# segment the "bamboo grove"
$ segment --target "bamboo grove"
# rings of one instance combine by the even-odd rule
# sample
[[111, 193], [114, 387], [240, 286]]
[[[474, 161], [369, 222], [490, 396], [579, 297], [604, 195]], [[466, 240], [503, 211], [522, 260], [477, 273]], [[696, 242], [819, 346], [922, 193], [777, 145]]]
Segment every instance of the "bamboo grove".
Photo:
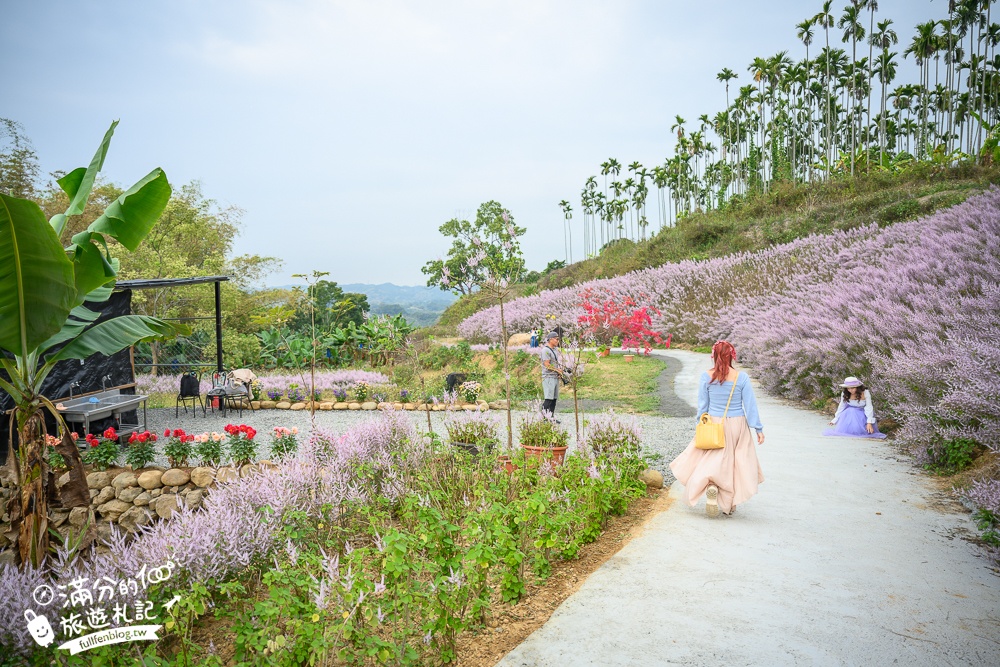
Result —
[[[639, 240], [649, 237], [651, 220], [661, 230], [694, 211], [715, 208], [751, 193], [766, 193], [775, 181], [802, 183], [880, 171], [896, 172], [929, 162], [942, 167], [972, 158], [990, 162], [997, 144], [1000, 89], [1000, 25], [991, 21], [992, 0], [947, 0], [947, 16], [917, 25], [908, 43], [897, 32], [892, 20], [879, 15], [878, 0], [851, 0], [839, 10], [829, 0], [794, 28], [804, 48], [804, 59], [795, 62], [786, 51], [754, 59], [747, 68], [747, 85], [737, 85], [741, 75], [726, 67], [715, 77], [724, 86], [726, 108], [712, 116], [703, 113], [694, 124], [677, 115], [669, 130], [676, 135], [675, 154], [651, 169], [635, 161], [625, 167], [614, 157], [600, 164], [600, 174], [587, 178], [581, 193], [585, 256], [595, 256], [606, 243], [624, 238]], [[559, 203], [563, 213], [567, 260], [572, 262], [572, 205], [565, 199]], [[919, 81], [906, 83], [896, 80], [901, 59], [912, 59], [919, 70]], [[648, 198], [655, 188], [654, 212], [647, 213]]]

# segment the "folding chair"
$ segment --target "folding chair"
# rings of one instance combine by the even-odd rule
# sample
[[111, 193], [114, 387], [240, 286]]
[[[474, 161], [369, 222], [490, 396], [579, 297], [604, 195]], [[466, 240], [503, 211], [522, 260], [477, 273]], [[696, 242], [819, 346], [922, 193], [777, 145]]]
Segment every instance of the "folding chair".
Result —
[[207, 411], [204, 402], [201, 397], [200, 386], [200, 375], [193, 371], [188, 371], [181, 375], [179, 392], [175, 400], [175, 418], [179, 416], [179, 407], [183, 404], [187, 415], [188, 405], [190, 402], [193, 415], [196, 416], [196, 408], [200, 404], [203, 410], [203, 416], [207, 416]]
[[217, 371], [212, 373], [212, 388], [206, 393], [205, 397], [206, 405], [213, 410], [213, 414], [218, 406], [224, 417], [226, 409], [226, 387], [228, 383], [228, 372], [224, 371]]

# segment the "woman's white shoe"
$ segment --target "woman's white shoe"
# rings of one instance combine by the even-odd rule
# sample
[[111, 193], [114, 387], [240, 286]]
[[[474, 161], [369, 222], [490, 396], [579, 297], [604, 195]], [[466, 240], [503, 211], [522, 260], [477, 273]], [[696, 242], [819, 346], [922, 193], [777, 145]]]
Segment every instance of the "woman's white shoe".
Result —
[[718, 490], [715, 485], [709, 485], [706, 491], [706, 512], [707, 516], [714, 518], [719, 516], [719, 508], [717, 500]]

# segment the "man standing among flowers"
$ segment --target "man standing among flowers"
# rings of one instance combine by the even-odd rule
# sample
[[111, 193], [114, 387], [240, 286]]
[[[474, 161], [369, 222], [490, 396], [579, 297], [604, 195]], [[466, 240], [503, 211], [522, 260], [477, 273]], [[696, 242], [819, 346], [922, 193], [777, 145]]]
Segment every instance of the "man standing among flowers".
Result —
[[556, 404], [559, 392], [559, 384], [561, 372], [561, 361], [559, 356], [558, 347], [560, 340], [558, 333], [552, 332], [545, 337], [545, 345], [542, 349], [540, 356], [542, 367], [542, 379], [543, 397], [542, 410], [543, 414], [559, 423], [554, 417]]

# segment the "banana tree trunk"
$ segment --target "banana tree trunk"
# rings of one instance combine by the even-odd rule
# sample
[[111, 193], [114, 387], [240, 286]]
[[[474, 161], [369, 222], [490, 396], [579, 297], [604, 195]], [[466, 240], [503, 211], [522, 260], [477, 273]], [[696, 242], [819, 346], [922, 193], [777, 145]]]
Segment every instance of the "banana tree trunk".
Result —
[[59, 425], [62, 436], [55, 450], [62, 455], [68, 465], [69, 481], [60, 489], [56, 489], [55, 480], [44, 458], [46, 443], [43, 411], [37, 410], [24, 419], [15, 411], [13, 420], [19, 424], [17, 456], [13, 466], [18, 476], [19, 495], [12, 497], [8, 506], [11, 517], [11, 526], [18, 533], [18, 553], [21, 563], [39, 568], [44, 561], [50, 546], [48, 514], [50, 500], [55, 501], [64, 508], [87, 507], [91, 504], [84, 467], [77, 447], [61, 419]]
[[36, 411], [19, 425], [18, 466], [20, 502], [13, 507], [16, 513], [11, 516], [13, 526], [18, 525], [18, 548], [21, 563], [39, 567], [47, 554], [49, 547], [48, 507], [46, 487], [48, 482], [49, 470], [43, 458], [45, 444], [44, 425], [41, 413]]

